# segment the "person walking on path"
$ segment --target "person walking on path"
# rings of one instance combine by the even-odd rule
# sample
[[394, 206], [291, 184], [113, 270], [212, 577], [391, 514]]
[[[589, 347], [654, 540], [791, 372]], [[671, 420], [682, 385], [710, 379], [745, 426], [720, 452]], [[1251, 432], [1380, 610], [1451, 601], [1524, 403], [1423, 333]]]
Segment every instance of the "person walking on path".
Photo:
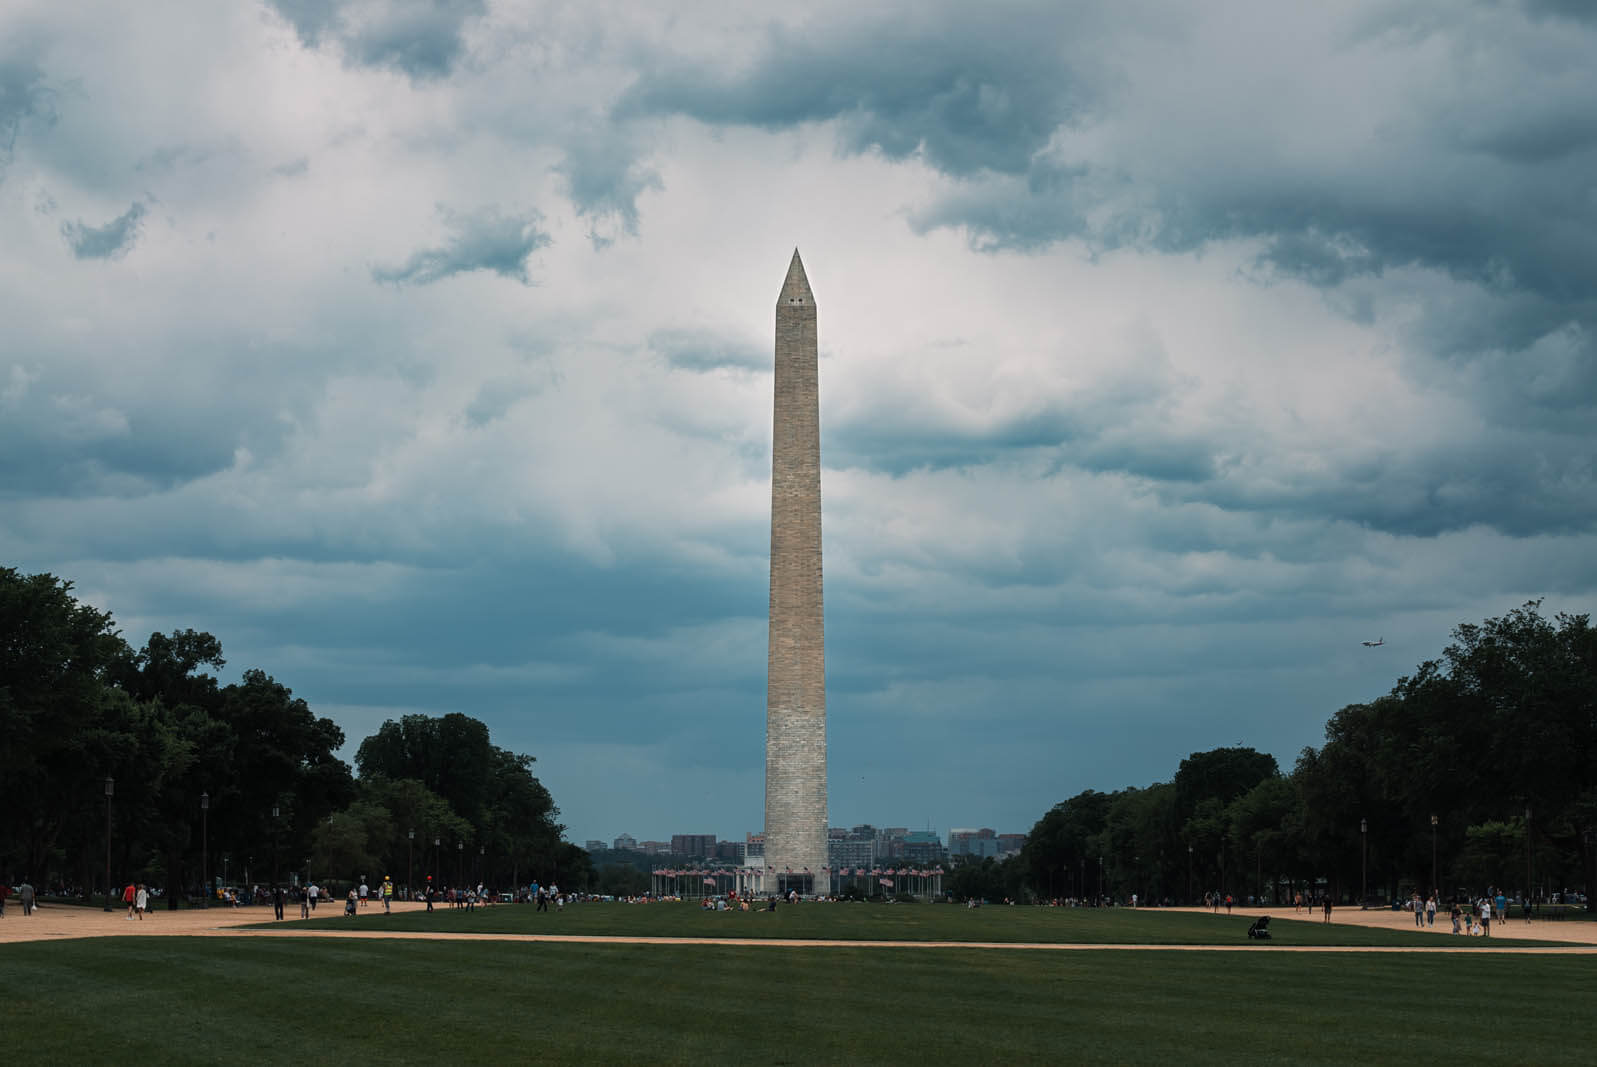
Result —
[[1434, 893], [1427, 899], [1426, 906], [1426, 923], [1427, 927], [1434, 927], [1437, 910], [1437, 900]]
[[5, 903], [10, 894], [10, 888], [7, 880], [0, 877], [0, 919], [3, 919], [5, 915]]
[[133, 921], [136, 902], [136, 887], [134, 883], [130, 882], [126, 886], [123, 892], [123, 901], [127, 905], [128, 911], [126, 917], [127, 921]]
[[146, 887], [142, 884], [138, 884], [135, 893], [135, 910], [138, 920], [142, 921], [147, 910], [148, 896]]
[[314, 912], [317, 906], [317, 900], [319, 893], [319, 887], [313, 882], [308, 888], [309, 906], [311, 911]]
[[424, 891], [424, 896], [426, 907], [426, 912], [431, 913], [434, 909], [433, 900], [434, 890], [429, 876], [428, 883]]
[[286, 892], [281, 885], [273, 886], [272, 895], [275, 921], [283, 921], [285, 917]]
[[308, 893], [303, 890], [299, 893], [300, 899], [300, 918], [309, 918], [310, 914]]
[[367, 907], [369, 890], [368, 886], [363, 876], [358, 888], [359, 906], [363, 908]]
[[1332, 920], [1332, 903], [1331, 898], [1328, 894], [1322, 898], [1323, 919], [1322, 920], [1323, 924], [1330, 924]]
[[1490, 937], [1490, 927], [1492, 916], [1492, 904], [1489, 898], [1482, 898], [1480, 905], [1480, 923], [1484, 936]]
[[24, 878], [18, 889], [18, 896], [22, 909], [24, 917], [30, 917], [36, 904], [36, 900], [34, 887]]
[[1461, 910], [1459, 905], [1455, 899], [1451, 906], [1450, 913], [1452, 924], [1452, 931], [1455, 935], [1460, 933], [1461, 925]]
[[380, 891], [382, 901], [383, 909], [386, 914], [391, 912], [391, 900], [393, 895], [394, 889], [391, 879], [386, 875], [381, 886]]

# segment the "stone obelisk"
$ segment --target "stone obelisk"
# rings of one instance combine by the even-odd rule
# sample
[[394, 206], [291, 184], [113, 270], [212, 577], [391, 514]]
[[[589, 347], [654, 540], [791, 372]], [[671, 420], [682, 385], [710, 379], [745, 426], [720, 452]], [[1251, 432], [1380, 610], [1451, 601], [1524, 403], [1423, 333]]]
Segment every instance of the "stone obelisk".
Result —
[[766, 772], [765, 864], [775, 871], [774, 887], [810, 892], [827, 891], [827, 776], [816, 305], [796, 248], [776, 306]]

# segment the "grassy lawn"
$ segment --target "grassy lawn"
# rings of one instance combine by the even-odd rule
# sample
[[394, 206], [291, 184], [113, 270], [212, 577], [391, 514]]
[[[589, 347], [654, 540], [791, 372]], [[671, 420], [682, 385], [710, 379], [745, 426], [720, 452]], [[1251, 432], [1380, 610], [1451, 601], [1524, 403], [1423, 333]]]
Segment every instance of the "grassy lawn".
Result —
[[[353, 920], [341, 917], [341, 909], [329, 909], [319, 918], [268, 924], [280, 927], [353, 925], [356, 929], [496, 933], [551, 933], [622, 936], [694, 937], [705, 936], [803, 939], [1165, 944], [1246, 944], [1250, 917], [1138, 909], [1073, 909], [1026, 907], [989, 907], [971, 910], [951, 905], [813, 904], [780, 907], [777, 912], [703, 912], [694, 904], [652, 904], [586, 903], [540, 913], [531, 905], [500, 905], [469, 912], [445, 908], [385, 916], [377, 905], [365, 909]], [[1285, 918], [1278, 914], [1272, 918], [1273, 944], [1349, 946], [1480, 946], [1482, 941], [1408, 928], [1389, 930]], [[1512, 940], [1493, 936], [1493, 945], [1537, 944]]]
[[681, 1063], [748, 1054], [772, 1063], [888, 1063], [934, 1051], [938, 1059], [984, 1063], [1293, 1061], [1298, 1062], [1588, 1063], [1597, 1041], [1597, 970], [1588, 958], [1129, 951], [1085, 954], [976, 950], [598, 945], [160, 937], [14, 944], [0, 947], [0, 1015], [11, 1062], [80, 1062], [88, 1058], [171, 1063], [257, 1062], [350, 1063], [486, 1062]]

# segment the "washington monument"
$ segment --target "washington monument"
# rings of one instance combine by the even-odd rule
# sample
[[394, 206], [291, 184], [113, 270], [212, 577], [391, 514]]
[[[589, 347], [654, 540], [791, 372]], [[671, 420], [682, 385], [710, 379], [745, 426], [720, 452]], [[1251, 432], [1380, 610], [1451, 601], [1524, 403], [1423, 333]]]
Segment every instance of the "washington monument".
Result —
[[796, 248], [776, 306], [766, 769], [765, 864], [775, 870], [777, 886], [811, 892], [827, 892], [827, 774], [816, 305]]

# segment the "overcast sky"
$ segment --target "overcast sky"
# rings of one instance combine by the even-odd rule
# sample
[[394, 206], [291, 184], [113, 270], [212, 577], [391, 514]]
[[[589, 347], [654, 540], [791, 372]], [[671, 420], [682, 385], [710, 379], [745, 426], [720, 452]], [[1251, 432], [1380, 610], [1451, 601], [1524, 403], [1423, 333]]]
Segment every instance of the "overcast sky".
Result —
[[487, 721], [497, 743], [535, 756], [574, 839], [758, 831], [762, 812], [774, 300], [797, 245], [819, 304], [831, 823], [1024, 829], [1066, 795], [1167, 779], [1188, 752], [1244, 742], [1291, 764], [1339, 706], [1375, 697], [1445, 645], [1449, 629], [1545, 596], [1545, 610], [1590, 611], [1597, 582], [1597, 6], [1578, 0], [1189, 3], [638, 4], [385, 0], [76, 4], [11, 0], [0, 14], [0, 563], [68, 577], [139, 646], [151, 631], [195, 626], [222, 639], [229, 679], [260, 666], [342, 725], [354, 746], [389, 716], [462, 711]]

